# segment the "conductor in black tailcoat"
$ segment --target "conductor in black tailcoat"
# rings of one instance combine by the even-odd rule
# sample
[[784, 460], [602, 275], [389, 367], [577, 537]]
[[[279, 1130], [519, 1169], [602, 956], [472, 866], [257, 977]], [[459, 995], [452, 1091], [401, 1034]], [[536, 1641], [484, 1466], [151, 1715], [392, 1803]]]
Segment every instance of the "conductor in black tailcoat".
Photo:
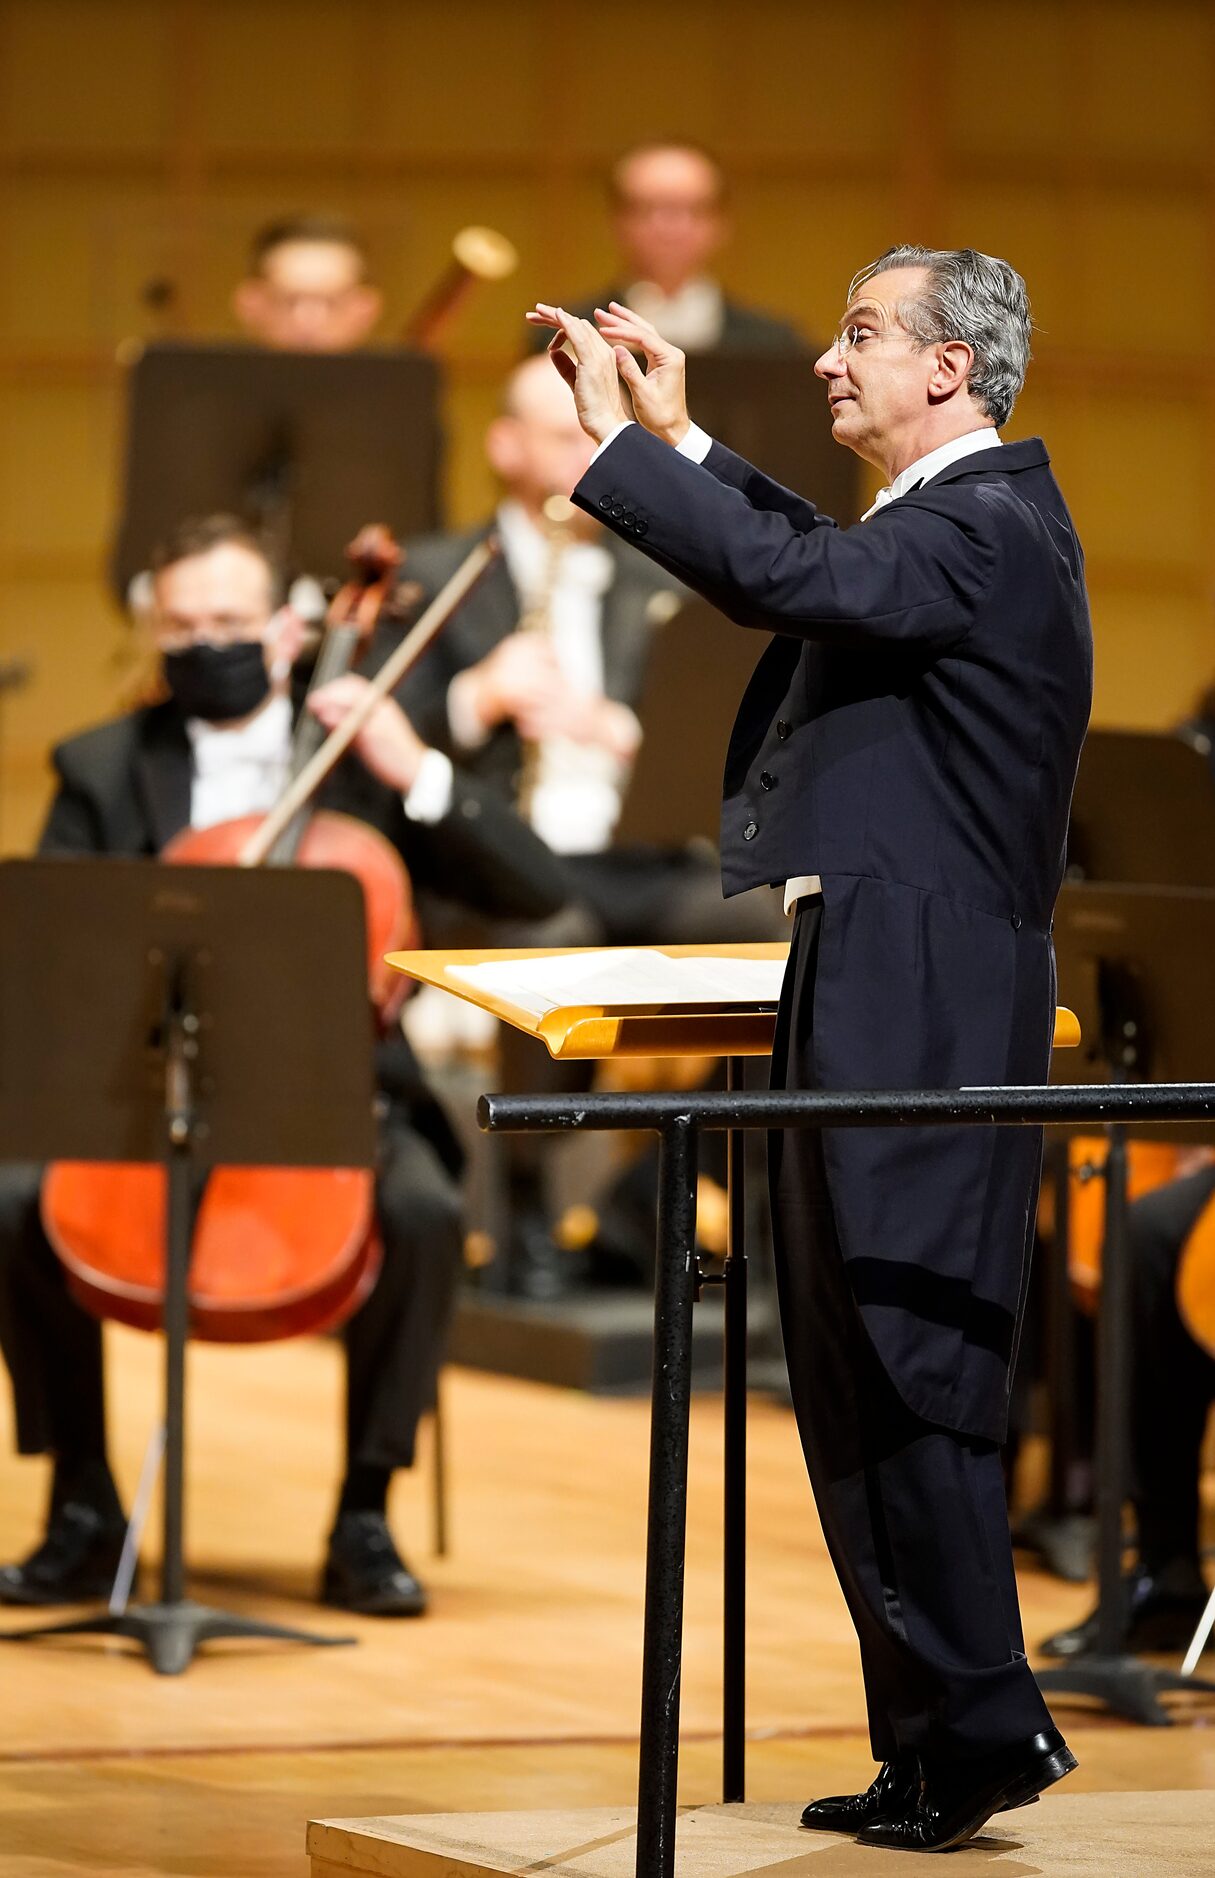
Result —
[[[854, 279], [838, 337], [813, 367], [826, 386], [833, 433], [890, 479], [863, 523], [844, 529], [688, 424], [681, 355], [626, 311], [594, 325], [538, 307], [586, 428], [603, 445], [574, 497], [741, 625], [773, 633], [741, 705], [727, 757], [721, 845], [726, 893], [778, 881], [796, 918], [772, 1064], [777, 1086], [864, 1089], [1039, 1083], [1048, 1075], [1055, 997], [1051, 925], [1073, 783], [1091, 701], [1091, 637], [1081, 549], [1042, 441], [1000, 442], [1030, 354], [1025, 284], [1008, 264], [975, 252], [893, 248]], [[909, 1850], [939, 1850], [966, 1840], [994, 1813], [1030, 1799], [1074, 1766], [1024, 1658], [999, 1453], [1024, 1288], [1041, 1150], [1037, 1131], [979, 1129], [774, 1134], [770, 1162], [783, 1322], [795, 1409], [824, 1531], [859, 1636], [877, 1777], [867, 1792], [811, 1803], [802, 1823]], [[639, 422], [625, 423], [619, 380], [631, 391]], [[646, 376], [625, 347], [646, 353]]]

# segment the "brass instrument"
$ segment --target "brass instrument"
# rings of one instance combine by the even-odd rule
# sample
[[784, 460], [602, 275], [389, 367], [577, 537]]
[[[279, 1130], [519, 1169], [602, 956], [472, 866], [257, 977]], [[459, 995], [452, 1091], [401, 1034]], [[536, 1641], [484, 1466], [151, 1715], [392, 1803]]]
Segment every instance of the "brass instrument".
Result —
[[507, 237], [488, 227], [473, 224], [460, 230], [452, 241], [452, 259], [445, 273], [423, 299], [403, 327], [401, 337], [404, 343], [425, 350], [430, 348], [477, 281], [495, 282], [509, 277], [518, 266], [518, 253]]

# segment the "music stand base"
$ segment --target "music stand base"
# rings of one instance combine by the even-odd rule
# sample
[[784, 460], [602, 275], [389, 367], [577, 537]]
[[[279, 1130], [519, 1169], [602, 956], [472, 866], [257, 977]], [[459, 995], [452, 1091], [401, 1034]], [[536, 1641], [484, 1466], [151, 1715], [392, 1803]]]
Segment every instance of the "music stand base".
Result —
[[184, 1673], [202, 1642], [232, 1639], [252, 1639], [299, 1643], [317, 1647], [351, 1646], [357, 1639], [349, 1636], [328, 1636], [248, 1618], [185, 1600], [178, 1602], [130, 1606], [124, 1613], [103, 1612], [91, 1617], [0, 1634], [0, 1641], [20, 1642], [58, 1636], [106, 1635], [132, 1639], [144, 1649], [156, 1672], [164, 1676]]
[[1064, 1666], [1035, 1673], [1038, 1684], [1044, 1693], [1073, 1694], [1093, 1697], [1127, 1720], [1146, 1726], [1172, 1726], [1173, 1718], [1159, 1701], [1160, 1694], [1193, 1690], [1215, 1694], [1215, 1682], [1184, 1676], [1175, 1671], [1155, 1668], [1132, 1654], [1086, 1655]]

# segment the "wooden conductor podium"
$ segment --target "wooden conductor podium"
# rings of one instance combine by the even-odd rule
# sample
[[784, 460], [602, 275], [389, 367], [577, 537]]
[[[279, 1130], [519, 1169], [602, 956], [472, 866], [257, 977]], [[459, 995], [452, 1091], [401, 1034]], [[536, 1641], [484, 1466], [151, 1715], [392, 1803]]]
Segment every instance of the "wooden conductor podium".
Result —
[[[669, 1177], [660, 1174], [654, 1363], [638, 1810], [395, 1817], [311, 1822], [307, 1839], [313, 1878], [494, 1878], [506, 1873], [595, 1878], [661, 1878], [673, 1868], [688, 1430], [672, 1429], [667, 1398], [689, 1391], [691, 1304], [707, 1284], [724, 1289], [723, 1805], [696, 1809], [678, 1822], [681, 1869], [732, 1878], [785, 1868], [826, 1845], [798, 1831], [796, 1808], [743, 1808], [745, 1695], [746, 1268], [742, 1129], [728, 1128], [728, 1238], [724, 1260], [712, 1265], [695, 1254], [695, 1156], [663, 1154]], [[754, 944], [601, 950], [419, 951], [390, 954], [389, 963], [409, 976], [454, 993], [544, 1042], [553, 1058], [696, 1056], [727, 1058], [729, 1091], [742, 1091], [743, 1058], [770, 1055], [787, 944]], [[1061, 1008], [1056, 1014], [1055, 1047], [1075, 1047], [1081, 1036], [1074, 1014]], [[599, 1126], [637, 1126], [636, 1120], [611, 1120], [612, 1097], [601, 1094]]]

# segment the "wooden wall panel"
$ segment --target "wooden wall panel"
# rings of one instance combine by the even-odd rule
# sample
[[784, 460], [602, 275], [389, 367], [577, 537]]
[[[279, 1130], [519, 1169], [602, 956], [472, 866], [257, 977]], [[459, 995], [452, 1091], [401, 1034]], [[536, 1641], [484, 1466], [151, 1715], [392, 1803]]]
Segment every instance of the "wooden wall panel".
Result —
[[120, 341], [154, 329], [143, 291], [154, 276], [175, 282], [187, 331], [231, 333], [230, 297], [252, 227], [284, 210], [317, 207], [349, 213], [366, 227], [394, 330], [443, 265], [452, 233], [469, 220], [500, 225], [520, 246], [520, 275], [470, 302], [448, 334], [447, 493], [453, 521], [470, 522], [493, 498], [480, 441], [533, 296], [569, 297], [607, 282], [613, 267], [602, 180], [608, 159], [630, 138], [668, 132], [698, 136], [721, 149], [734, 177], [735, 237], [722, 269], [729, 284], [821, 337], [833, 328], [850, 273], [896, 238], [968, 243], [1006, 254], [1026, 273], [1039, 329], [1030, 381], [1009, 434], [1045, 434], [1088, 548], [1099, 652], [1098, 717], [1159, 725], [1179, 714], [1215, 663], [1215, 453], [1215, 126], [1215, 14], [1205, 0], [1015, 0], [979, 7], [941, 0], [931, 28], [916, 10], [882, 0], [847, 15], [792, 0], [671, 0], [659, 10], [628, 0], [605, 17], [550, 0], [82, 0], [0, 0], [0, 650], [37, 656], [37, 683], [5, 704], [0, 756], [0, 848], [28, 844], [43, 809], [47, 743], [114, 705], [126, 637], [101, 583], [119, 443]]

